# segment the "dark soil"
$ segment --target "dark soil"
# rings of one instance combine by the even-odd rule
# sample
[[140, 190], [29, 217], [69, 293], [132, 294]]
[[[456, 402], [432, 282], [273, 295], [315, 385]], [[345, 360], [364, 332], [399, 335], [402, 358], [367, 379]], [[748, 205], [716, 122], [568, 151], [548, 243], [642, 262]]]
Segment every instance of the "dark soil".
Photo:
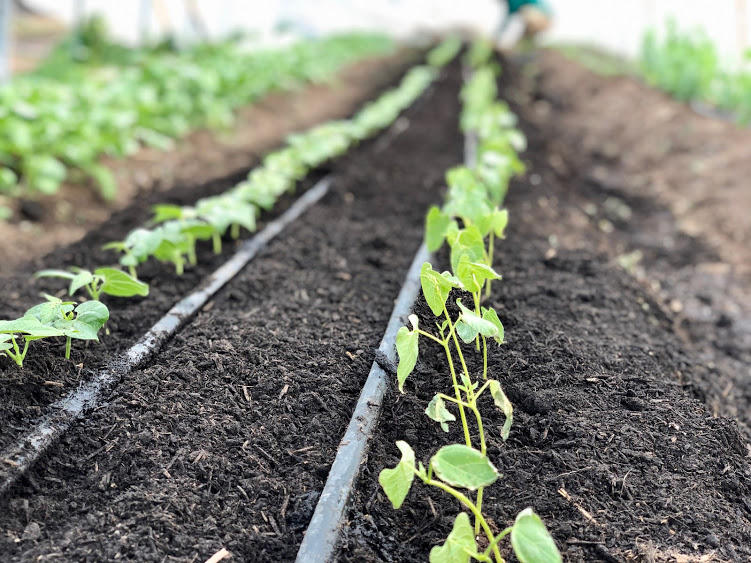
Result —
[[[311, 116], [299, 116], [299, 94], [267, 100], [265, 104], [245, 111], [250, 122], [243, 121], [234, 134], [247, 137], [225, 152], [222, 171], [234, 169], [233, 173], [206, 183], [178, 183], [165, 192], [154, 186], [126, 208], [112, 214], [106, 224], [89, 231], [81, 241], [61, 248], [43, 257], [28, 256], [27, 262], [4, 274], [0, 280], [5, 293], [0, 307], [0, 318], [15, 318], [40, 301], [42, 292], [64, 297], [66, 284], [50, 278], [35, 280], [32, 274], [41, 269], [74, 266], [92, 269], [116, 263], [119, 256], [114, 252], [101, 250], [104, 244], [124, 238], [131, 230], [148, 222], [152, 215], [150, 206], [160, 203], [191, 204], [201, 197], [224, 192], [245, 178], [249, 169], [259, 162], [258, 146], [268, 146], [275, 134], [275, 144], [281, 143], [287, 131], [327, 112], [340, 116], [342, 110], [329, 105], [336, 103], [351, 110], [354, 101], [363, 98], [366, 91], [372, 96], [398, 79], [397, 71], [405, 67], [407, 59], [396, 59], [379, 67], [372, 61], [348, 69], [349, 73], [366, 68], [378, 69], [357, 86], [345, 88], [343, 93], [333, 94], [321, 86], [311, 94]], [[206, 245], [199, 247], [199, 265], [188, 269], [183, 276], [176, 276], [173, 266], [151, 262], [140, 265], [138, 276], [150, 285], [150, 295], [146, 298], [119, 299], [105, 296], [101, 299], [109, 306], [111, 319], [107, 326], [111, 334], [99, 344], [82, 345], [75, 342], [70, 362], [63, 362], [64, 343], [33, 342], [22, 371], [6, 358], [0, 360], [0, 426], [0, 449], [15, 439], [51, 403], [102, 367], [118, 353], [128, 348], [183, 296], [194, 288], [223, 261], [236, 242], [226, 240], [224, 257], [214, 255]], [[293, 199], [287, 196], [279, 202], [273, 214], [264, 214], [258, 227], [287, 208]], [[281, 112], [287, 116], [272, 130], [272, 124], [264, 121], [265, 112]], [[206, 145], [209, 132], [192, 136]], [[210, 152], [216, 162], [219, 150], [214, 147]], [[302, 190], [314, 183], [312, 179], [303, 183]], [[7, 242], [10, 247], [19, 242], [11, 237]], [[320, 177], [326, 170], [319, 170], [312, 177]], [[187, 158], [183, 153], [169, 158]], [[246, 129], [254, 131], [254, 138]]]
[[[406, 115], [410, 125], [401, 135], [364, 144], [332, 168], [336, 177], [329, 195], [280, 236], [200, 313], [148, 367], [133, 372], [118, 388], [115, 397], [62, 439], [0, 505], [0, 551], [3, 561], [203, 561], [224, 546], [240, 561], [292, 561], [364, 381], [408, 267], [421, 241], [423, 215], [428, 206], [440, 199], [444, 170], [461, 160], [462, 144], [456, 125], [460, 76], [457, 68]], [[141, 305], [117, 307], [113, 312], [118, 336], [142, 330], [141, 316], [156, 317], [160, 301], [170, 301], [200, 279], [200, 270], [177, 279], [165, 266], [147, 265], [142, 276], [157, 286]], [[101, 260], [96, 247], [120, 234], [103, 228], [63, 255], [87, 265]], [[54, 357], [40, 349], [39, 357], [24, 373], [48, 367], [52, 378]], [[103, 354], [95, 348], [75, 355], [87, 368]], [[217, 262], [208, 253], [206, 263], [209, 268]], [[141, 216], [143, 209], [124, 212]], [[65, 365], [74, 376], [77, 368]]]
[[573, 174], [575, 189], [571, 195], [582, 209], [594, 211], [591, 221], [609, 229], [604, 241], [612, 255], [637, 258], [630, 269], [655, 292], [662, 307], [670, 311], [677, 335], [697, 352], [699, 359], [712, 373], [696, 387], [713, 415], [737, 418], [747, 440], [751, 439], [751, 247], [751, 195], [746, 180], [751, 170], [746, 148], [751, 141], [751, 130], [717, 119], [708, 118], [629, 77], [605, 79], [550, 51], [542, 52], [513, 93], [530, 121], [547, 131], [550, 137], [549, 162], [563, 177]]
[[[490, 301], [505, 324], [507, 343], [490, 353], [491, 374], [500, 379], [515, 407], [514, 427], [506, 444], [498, 436], [503, 417], [490, 407], [486, 407], [490, 458], [505, 476], [485, 492], [485, 509], [499, 532], [526, 506], [532, 506], [549, 527], [567, 561], [747, 561], [751, 555], [751, 489], [747, 445], [734, 421], [712, 417], [704, 403], [715, 390], [715, 367], [702, 362], [703, 351], [682, 336], [681, 322], [650, 284], [632, 277], [617, 262], [626, 241], [631, 251], [638, 235], [649, 264], [661, 264], [661, 272], [675, 271], [695, 261], [719, 261], [711, 246], [676, 229], [669, 211], [659, 201], [630, 197], [630, 227], [613, 237], [613, 221], [618, 227], [617, 204], [604, 201], [618, 193], [593, 183], [585, 172], [592, 168], [585, 151], [570, 160], [550, 131], [556, 118], [555, 107], [547, 103], [545, 118], [528, 119], [545, 92], [530, 88], [520, 70], [510, 64], [504, 66], [503, 89], [507, 97], [525, 104], [515, 106], [531, 144], [525, 156], [530, 174], [513, 185], [507, 202], [511, 217], [507, 238], [497, 249], [497, 267], [504, 276]], [[425, 463], [440, 445], [464, 440], [456, 423], [448, 436], [422, 413], [434, 393], [450, 384], [441, 350], [433, 349], [423, 355], [404, 396], [392, 389], [362, 477], [342, 547], [341, 562], [426, 560], [430, 547], [443, 542], [460, 507], [449, 497], [416, 485], [401, 510], [394, 511], [376, 481], [379, 471], [398, 462], [397, 440], [408, 440]], [[430, 326], [430, 312], [422, 301], [416, 306], [424, 326]], [[675, 243], [667, 250], [662, 243], [668, 234]], [[596, 203], [594, 215], [586, 204]]]

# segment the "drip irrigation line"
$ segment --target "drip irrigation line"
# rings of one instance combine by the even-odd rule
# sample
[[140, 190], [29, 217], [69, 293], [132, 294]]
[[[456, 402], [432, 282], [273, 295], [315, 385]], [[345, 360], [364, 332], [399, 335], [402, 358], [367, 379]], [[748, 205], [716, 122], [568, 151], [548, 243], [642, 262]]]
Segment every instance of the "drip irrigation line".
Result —
[[[346, 431], [341, 441], [322, 493], [302, 542], [296, 558], [296, 563], [324, 563], [331, 561], [337, 547], [346, 509], [357, 479], [362, 464], [369, 449], [369, 440], [377, 424], [388, 383], [389, 374], [374, 360]], [[415, 256], [398, 297], [378, 350], [392, 363], [396, 364], [395, 343], [396, 335], [400, 327], [405, 325], [420, 288], [420, 271], [423, 263], [430, 260], [430, 254], [423, 243]]]
[[231, 258], [211, 274], [200, 288], [184, 298], [175, 305], [137, 342], [129, 349], [111, 362], [88, 381], [48, 407], [51, 413], [41, 418], [36, 426], [0, 453], [0, 495], [4, 494], [42, 455], [53, 444], [78, 420], [93, 409], [112, 391], [122, 378], [145, 363], [211, 298], [236, 275], [273, 239], [327, 193], [332, 181], [331, 176], [326, 176], [296, 200], [291, 207], [252, 238], [245, 241]]
[[[364, 385], [345, 433], [340, 443], [326, 482], [296, 557], [295, 563], [327, 563], [334, 560], [351, 497], [370, 447], [370, 439], [376, 427], [391, 373], [397, 363], [395, 348], [396, 335], [400, 327], [405, 325], [421, 286], [420, 274], [423, 263], [431, 261], [431, 256], [423, 242], [414, 258], [396, 302], [367, 379]], [[467, 132], [464, 138], [464, 163], [470, 167], [475, 161], [478, 139], [474, 132]], [[463, 74], [466, 81], [468, 77], [466, 70]]]

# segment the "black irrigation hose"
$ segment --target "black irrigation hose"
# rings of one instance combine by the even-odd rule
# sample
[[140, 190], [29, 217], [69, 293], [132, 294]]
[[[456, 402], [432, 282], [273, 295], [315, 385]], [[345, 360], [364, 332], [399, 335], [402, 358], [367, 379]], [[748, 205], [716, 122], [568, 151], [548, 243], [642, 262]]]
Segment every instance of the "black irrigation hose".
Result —
[[[423, 242], [414, 258], [396, 302], [384, 335], [346, 431], [341, 441], [319, 500], [298, 552], [295, 563], [326, 563], [333, 561], [347, 514], [348, 504], [370, 447], [369, 442], [379, 418], [389, 376], [394, 376], [397, 362], [395, 350], [396, 335], [400, 327], [405, 325], [421, 286], [420, 275], [422, 264], [431, 260], [431, 255]], [[475, 132], [466, 132], [464, 140], [464, 163], [469, 166], [475, 163], [478, 140]], [[465, 70], [464, 74], [465, 82], [471, 75]]]
[[335, 553], [350, 497], [355, 486], [359, 472], [369, 449], [369, 440], [375, 429], [380, 413], [390, 374], [378, 364], [396, 364], [395, 343], [397, 331], [404, 325], [420, 290], [420, 272], [423, 263], [430, 260], [430, 254], [423, 243], [413, 261], [398, 297], [379, 348], [379, 356], [388, 358], [378, 360], [373, 363], [346, 431], [341, 441], [322, 493], [302, 542], [296, 558], [296, 563], [324, 563], [330, 561]]
[[90, 380], [50, 406], [51, 413], [42, 417], [35, 427], [0, 453], [0, 495], [5, 493], [42, 455], [53, 444], [68, 430], [73, 423], [97, 406], [100, 401], [110, 393], [123, 377], [146, 362], [202, 307], [275, 237], [328, 192], [332, 179], [329, 175], [318, 182], [294, 202], [290, 208], [253, 237], [245, 241], [234, 255], [214, 272], [199, 289], [184, 298], [174, 306], [137, 342], [129, 349], [111, 362]]

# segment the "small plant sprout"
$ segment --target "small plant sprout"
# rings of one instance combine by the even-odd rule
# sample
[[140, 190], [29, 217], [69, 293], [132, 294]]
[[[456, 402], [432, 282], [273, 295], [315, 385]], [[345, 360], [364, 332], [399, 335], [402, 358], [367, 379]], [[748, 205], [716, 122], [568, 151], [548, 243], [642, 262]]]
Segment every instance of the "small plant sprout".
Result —
[[37, 271], [34, 277], [56, 277], [70, 280], [68, 295], [73, 296], [79, 289], [84, 288], [92, 300], [99, 300], [101, 293], [117, 297], [147, 296], [149, 292], [149, 285], [121, 270], [113, 268], [99, 268], [93, 272], [72, 266], [69, 270], [59, 270], [53, 269]]
[[401, 452], [401, 461], [392, 469], [383, 469], [379, 476], [379, 482], [396, 510], [403, 504], [416, 476], [426, 485], [440, 489], [454, 497], [472, 514], [487, 539], [487, 548], [479, 553], [476, 538], [477, 532], [472, 526], [467, 512], [460, 512], [455, 519], [453, 527], [444, 544], [432, 548], [429, 557], [430, 563], [466, 563], [471, 559], [483, 562], [500, 563], [504, 561], [499, 548], [499, 543], [508, 536], [514, 552], [521, 563], [560, 563], [562, 559], [552, 538], [540, 518], [528, 507], [517, 515], [514, 524], [495, 535], [480, 508], [462, 489], [470, 491], [479, 490], [494, 483], [501, 476], [488, 458], [476, 450], [461, 444], [443, 446], [431, 459], [426, 470], [422, 462], [416, 462], [415, 452], [405, 441], [395, 443]]
[[[89, 301], [78, 305], [71, 301], [64, 301], [48, 296], [48, 301], [30, 308], [20, 319], [8, 321], [0, 321], [0, 351], [13, 359], [18, 366], [22, 367], [31, 341], [52, 337], [66, 337], [65, 358], [69, 360], [72, 340], [98, 340], [98, 332], [109, 318], [109, 312], [106, 306], [98, 301]], [[17, 338], [24, 338], [24, 344], [22, 350], [18, 344]]]

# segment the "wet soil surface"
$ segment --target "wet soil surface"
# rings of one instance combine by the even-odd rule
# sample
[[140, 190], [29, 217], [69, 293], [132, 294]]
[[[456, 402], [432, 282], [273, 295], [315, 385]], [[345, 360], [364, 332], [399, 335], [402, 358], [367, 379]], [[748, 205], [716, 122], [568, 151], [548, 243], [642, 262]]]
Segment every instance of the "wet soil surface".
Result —
[[[705, 363], [706, 348], [696, 346], [685, 334], [685, 323], [647, 268], [640, 279], [624, 270], [624, 249], [643, 248], [646, 264], [660, 264], [659, 272], [670, 272], [674, 281], [692, 263], [722, 263], [712, 245], [679, 229], [667, 206], [651, 198], [626, 197], [611, 184], [608, 191], [590, 179], [588, 153], [581, 150], [574, 160], [551, 130], [557, 114], [548, 102], [545, 117], [532, 118], [545, 93], [525, 85], [528, 76], [511, 64], [504, 66], [502, 90], [519, 114], [531, 145], [524, 155], [530, 173], [512, 186], [507, 203], [511, 217], [507, 239], [496, 247], [496, 266], [505, 278], [495, 287], [491, 301], [505, 326], [507, 342], [490, 353], [490, 373], [502, 383], [515, 407], [514, 425], [507, 443], [499, 439], [503, 416], [486, 404], [489, 455], [504, 477], [486, 490], [484, 506], [497, 531], [510, 524], [518, 512], [530, 505], [543, 518], [567, 561], [747, 561], [751, 555], [751, 489], [747, 445], [735, 421], [711, 416], [717, 390], [717, 366]], [[397, 440], [407, 440], [425, 464], [439, 445], [464, 441], [457, 423], [447, 435], [422, 412], [435, 393], [451, 387], [443, 353], [423, 340], [425, 350], [403, 396], [391, 388], [368, 462], [363, 471], [339, 560], [345, 562], [426, 560], [430, 548], [444, 541], [461, 506], [450, 498], [416, 483], [401, 510], [394, 510], [376, 482], [379, 471], [398, 462]], [[431, 326], [429, 310], [421, 300], [416, 307], [422, 326]], [[471, 353], [475, 373], [481, 373], [481, 360]], [[444, 268], [448, 260], [441, 254], [436, 260]], [[630, 221], [621, 216], [628, 205]], [[514, 560], [507, 545], [503, 554]], [[694, 282], [686, 290], [700, 291]]]
[[[457, 67], [406, 114], [409, 125], [399, 136], [389, 135], [364, 144], [332, 167], [335, 178], [330, 194], [286, 231], [220, 292], [151, 364], [129, 375], [109, 402], [68, 433], [0, 503], [0, 551], [3, 561], [203, 561], [225, 546], [239, 561], [292, 561], [377, 348], [408, 267], [420, 243], [425, 209], [441, 197], [444, 170], [461, 160], [462, 144], [457, 128], [459, 71]], [[144, 324], [140, 317], [155, 317], [159, 301], [170, 301], [201, 278], [196, 270], [179, 279], [166, 267], [147, 265], [142, 276], [156, 286], [142, 304], [116, 307], [112, 314], [118, 337]], [[107, 228], [90, 234], [87, 241], [63, 253], [85, 264], [97, 263], [99, 244], [119, 235]], [[55, 357], [41, 347], [25, 374], [48, 368], [45, 378], [60, 377]], [[102, 349], [77, 350], [73, 361], [63, 367], [76, 377], [75, 363], [83, 362], [85, 370], [102, 355]], [[107, 355], [115, 351], [110, 339], [103, 339]], [[217, 262], [205, 250], [208, 267]], [[143, 209], [123, 212], [141, 216]], [[218, 187], [208, 186], [195, 197]]]

